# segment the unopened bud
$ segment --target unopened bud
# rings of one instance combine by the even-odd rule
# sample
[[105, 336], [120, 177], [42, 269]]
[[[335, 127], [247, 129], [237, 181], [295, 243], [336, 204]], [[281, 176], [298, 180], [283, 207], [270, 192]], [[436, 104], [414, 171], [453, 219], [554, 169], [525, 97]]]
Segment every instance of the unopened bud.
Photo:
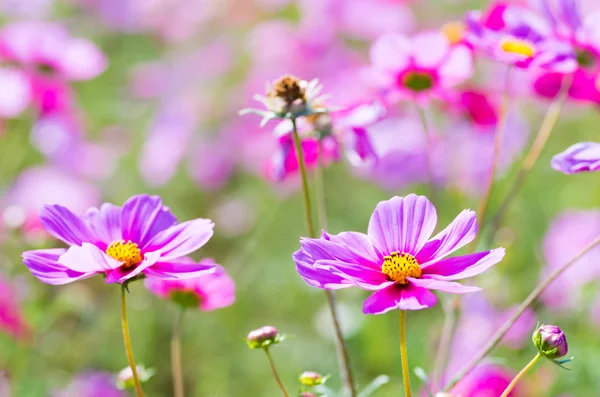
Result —
[[565, 334], [559, 327], [552, 325], [541, 325], [534, 333], [532, 339], [534, 344], [540, 353], [549, 359], [552, 360], [563, 357], [568, 354], [568, 346]]
[[[120, 389], [133, 389], [135, 386], [135, 382], [133, 376], [133, 372], [131, 367], [127, 367], [121, 370], [117, 376], [117, 387]], [[139, 364], [136, 368], [137, 375], [140, 382], [143, 383], [147, 381], [155, 374], [154, 370], [150, 368], [146, 368], [140, 365]]]
[[260, 348], [265, 348], [271, 345], [276, 344], [282, 341], [283, 339], [276, 328], [272, 326], [265, 326], [258, 329], [251, 331], [247, 336], [246, 340], [249, 347], [253, 349]]
[[303, 392], [298, 396], [301, 397], [316, 397], [316, 395], [314, 393], [310, 392]]
[[328, 378], [328, 376], [323, 376], [317, 372], [311, 371], [306, 371], [301, 374], [299, 379], [301, 384], [308, 387], [313, 387], [319, 385], [324, 384]]

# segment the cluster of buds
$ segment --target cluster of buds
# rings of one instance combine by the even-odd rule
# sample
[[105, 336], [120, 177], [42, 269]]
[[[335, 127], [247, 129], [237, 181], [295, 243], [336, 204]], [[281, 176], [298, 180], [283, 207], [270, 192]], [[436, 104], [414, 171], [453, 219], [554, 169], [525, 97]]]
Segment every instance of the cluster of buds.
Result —
[[256, 349], [260, 348], [264, 349], [268, 348], [273, 345], [281, 342], [287, 337], [279, 332], [276, 327], [270, 326], [265, 326], [258, 329], [252, 331], [247, 335], [246, 340], [248, 346], [252, 349]]
[[299, 397], [317, 397], [313, 390], [316, 386], [323, 385], [329, 379], [329, 375], [324, 376], [316, 372], [312, 371], [305, 371], [299, 376], [300, 388], [300, 392]]
[[573, 360], [573, 358], [558, 360], [568, 354], [568, 345], [566, 337], [563, 331], [559, 327], [552, 325], [542, 325], [537, 327], [532, 337], [532, 340], [539, 353], [561, 367], [567, 369], [562, 365]]

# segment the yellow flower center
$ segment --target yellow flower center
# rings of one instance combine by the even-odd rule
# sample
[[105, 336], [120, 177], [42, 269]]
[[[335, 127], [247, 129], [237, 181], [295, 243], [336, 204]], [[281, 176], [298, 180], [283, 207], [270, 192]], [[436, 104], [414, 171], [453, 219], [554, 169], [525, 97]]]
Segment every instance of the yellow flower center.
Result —
[[420, 278], [422, 274], [422, 271], [414, 256], [410, 254], [406, 253], [393, 252], [389, 255], [384, 257], [384, 261], [382, 267], [382, 273], [386, 274], [390, 280], [394, 281], [398, 284], [402, 284], [403, 285], [409, 283], [406, 279], [407, 277], [416, 278]]
[[139, 249], [137, 244], [130, 241], [119, 240], [113, 242], [108, 246], [106, 250], [106, 254], [119, 261], [123, 262], [122, 267], [126, 269], [131, 268], [138, 264], [143, 260], [140, 249]]
[[532, 57], [536, 54], [536, 50], [534, 46], [529, 41], [522, 40], [515, 38], [506, 38], [501, 42], [501, 47], [504, 52], [517, 54], [526, 56], [527, 57]]
[[447, 38], [450, 43], [454, 45], [459, 43], [463, 40], [466, 29], [465, 23], [458, 21], [453, 21], [446, 24], [442, 26], [441, 31]]

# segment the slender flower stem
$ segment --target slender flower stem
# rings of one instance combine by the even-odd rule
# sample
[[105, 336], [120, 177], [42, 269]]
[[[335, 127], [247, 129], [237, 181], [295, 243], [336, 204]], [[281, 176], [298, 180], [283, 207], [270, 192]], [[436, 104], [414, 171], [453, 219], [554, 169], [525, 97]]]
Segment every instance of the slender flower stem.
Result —
[[539, 352], [538, 352], [536, 356], [525, 366], [511, 382], [504, 391], [501, 396], [502, 397], [507, 397], [519, 381], [537, 362], [542, 356]]
[[436, 197], [437, 193], [434, 180], [433, 153], [433, 139], [432, 134], [430, 130], [425, 112], [423, 108], [417, 104], [417, 107], [420, 119], [422, 125], [426, 140], [427, 161], [427, 167], [428, 179], [430, 190], [431, 197], [433, 202], [437, 202]]
[[[478, 223], [481, 229], [483, 229], [494, 183], [497, 166], [499, 161], [507, 122], [511, 95], [510, 94], [510, 78], [512, 68], [509, 66], [507, 70], [503, 97], [494, 140], [494, 146], [492, 159], [487, 178], [487, 186], [478, 208], [477, 215], [479, 216]], [[477, 248], [477, 244], [482, 233], [480, 232], [476, 235], [475, 240], [472, 246], [474, 252]]]
[[315, 190], [317, 205], [317, 213], [320, 226], [322, 229], [327, 230], [328, 223], [327, 218], [327, 214], [325, 196], [325, 191], [323, 173], [323, 166], [321, 158], [321, 154], [319, 154], [318, 165], [315, 170], [314, 176], [315, 186]]
[[304, 203], [305, 221], [309, 237], [314, 238], [315, 236], [315, 229], [312, 217], [312, 209], [308, 179], [307, 171], [300, 138], [297, 128], [296, 120], [292, 118], [294, 144], [299, 165], [299, 169], [301, 175]]
[[488, 342], [464, 368], [460, 370], [458, 374], [450, 380], [444, 389], [446, 391], [450, 390], [457, 382], [465, 376], [484, 358], [493, 350], [502, 339], [511, 327], [534, 301], [551, 283], [574, 263], [593, 248], [600, 243], [600, 235], [572, 259], [556, 270], [539, 284], [519, 306], [513, 314], [489, 340]]
[[263, 349], [264, 350], [268, 359], [274, 378], [277, 384], [285, 397], [290, 397], [290, 396], [285, 388], [279, 376], [273, 360], [268, 347]]
[[433, 369], [431, 387], [436, 391], [441, 385], [441, 379], [447, 365], [451, 346], [457, 323], [457, 307], [460, 301], [457, 302], [454, 297], [450, 297], [445, 300], [443, 307], [444, 315], [444, 320], [437, 353]]
[[[341, 328], [333, 291], [325, 290], [325, 293], [333, 324], [336, 340], [336, 347], [340, 369], [346, 390], [349, 392], [350, 397], [356, 397], [357, 393], [351, 368], [348, 349]], [[300, 139], [297, 128], [296, 120], [292, 118], [294, 145], [296, 150], [302, 182], [305, 213], [305, 220], [309, 237], [316, 238], [315, 228], [312, 219], [312, 211], [307, 171]], [[324, 189], [319, 195], [323, 197], [324, 203]], [[325, 219], [324, 212], [322, 221]], [[319, 189], [318, 183], [316, 188]]]
[[569, 82], [564, 84], [560, 94], [550, 105], [532, 145], [525, 157], [516, 178], [492, 220], [490, 230], [488, 234], [488, 241], [492, 240], [496, 231], [499, 227], [506, 211], [520, 190], [528, 174], [532, 170], [540, 156], [558, 120], [571, 86], [572, 76]]
[[127, 288], [125, 282], [121, 288], [121, 314], [124, 343], [129, 365], [132, 371], [132, 375], [137, 396], [142, 397], [144, 396], [140, 381], [139, 380], [137, 372], [137, 368], [134, 359], [129, 328], [128, 324], [126, 302], [126, 298]]
[[178, 314], [174, 324], [171, 345], [171, 365], [173, 381], [174, 397], [184, 397], [184, 383], [182, 367], [181, 350], [181, 331], [185, 309], [181, 309]]
[[407, 352], [406, 333], [406, 310], [400, 310], [400, 346], [402, 367], [403, 381], [404, 389], [406, 397], [411, 397], [412, 395], [410, 383], [410, 372], [409, 368]]

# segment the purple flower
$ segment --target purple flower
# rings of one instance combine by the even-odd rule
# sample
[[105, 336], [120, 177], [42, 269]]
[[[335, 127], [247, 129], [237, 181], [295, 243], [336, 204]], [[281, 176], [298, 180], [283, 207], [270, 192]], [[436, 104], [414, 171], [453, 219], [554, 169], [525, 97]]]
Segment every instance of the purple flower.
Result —
[[126, 397], [126, 392], [119, 390], [116, 386], [116, 381], [115, 376], [109, 373], [89, 371], [76, 376], [70, 384], [64, 389], [53, 394], [52, 397]]
[[[474, 397], [479, 396], [500, 396], [505, 389], [509, 385], [515, 374], [508, 368], [495, 364], [483, 364], [476, 367], [459, 382], [451, 391], [450, 396]], [[507, 396], [512, 397], [522, 395], [518, 386]]]
[[580, 172], [591, 172], [600, 170], [600, 143], [590, 142], [582, 142], [571, 146], [563, 152], [554, 156], [551, 162], [552, 168], [566, 174], [572, 174]]
[[428, 98], [444, 96], [445, 91], [463, 82], [472, 76], [473, 72], [472, 58], [470, 50], [464, 45], [452, 45], [443, 33], [435, 31], [419, 33], [411, 38], [397, 34], [389, 34], [381, 37], [372, 46], [370, 52], [371, 61], [373, 65], [372, 71], [374, 83], [389, 93], [390, 99], [414, 99], [425, 102]]
[[445, 229], [435, 236], [430, 238], [436, 226], [437, 218], [435, 207], [426, 197], [412, 194], [405, 197], [396, 197], [378, 204], [370, 220], [367, 234], [352, 232], [343, 232], [337, 235], [329, 235], [325, 231], [320, 239], [302, 238], [301, 249], [293, 254], [299, 274], [310, 284], [319, 288], [332, 289], [356, 286], [376, 292], [364, 302], [363, 312], [367, 314], [380, 314], [394, 309], [407, 310], [419, 310], [434, 306], [438, 298], [429, 290], [437, 290], [457, 294], [479, 291], [477, 287], [463, 285], [453, 281], [472, 277], [483, 272], [501, 260], [504, 255], [503, 248], [456, 257], [445, 258], [450, 254], [472, 241], [477, 233], [476, 215], [473, 211], [465, 210]]
[[160, 297], [172, 300], [185, 307], [195, 307], [202, 311], [210, 311], [232, 305], [235, 300], [235, 283], [221, 266], [215, 264], [212, 259], [205, 259], [199, 262], [209, 266], [214, 266], [216, 269], [214, 273], [205, 275], [195, 278], [180, 280], [168, 280], [158, 279], [150, 277], [145, 280], [145, 286], [152, 292]]
[[212, 237], [214, 224], [209, 219], [196, 219], [179, 224], [168, 207], [164, 206], [159, 196], [138, 195], [127, 200], [122, 208], [105, 202], [99, 209], [91, 208], [82, 217], [59, 205], [47, 205], [40, 211], [40, 218], [45, 229], [53, 236], [69, 245], [68, 249], [61, 248], [27, 251], [23, 253], [23, 261], [33, 275], [45, 283], [58, 285], [68, 283], [98, 274], [105, 274], [107, 283], [123, 283], [141, 274], [161, 279], [186, 279], [200, 276], [215, 271], [215, 265], [202, 263], [190, 264], [185, 257], [203, 246]]
[[479, 11], [468, 12], [466, 20], [467, 28], [466, 39], [474, 48], [483, 52], [493, 59], [511, 65], [521, 68], [538, 68], [550, 71], [565, 73], [573, 72], [577, 68], [577, 63], [574, 49], [567, 43], [556, 39], [552, 34], [552, 30], [546, 20], [529, 8], [513, 5], [495, 5], [485, 16]]

